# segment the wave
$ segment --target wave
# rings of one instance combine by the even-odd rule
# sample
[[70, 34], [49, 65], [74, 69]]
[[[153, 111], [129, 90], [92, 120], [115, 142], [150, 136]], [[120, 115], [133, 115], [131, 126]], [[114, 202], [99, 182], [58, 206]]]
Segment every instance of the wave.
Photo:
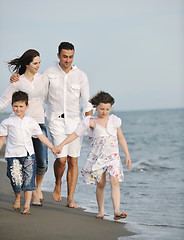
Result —
[[132, 163], [132, 164], [131, 168], [133, 172], [138, 171], [154, 171], [152, 170], [156, 171], [173, 170], [176, 168], [165, 166], [161, 165], [163, 166], [161, 166], [157, 164], [156, 166], [156, 164], [151, 162], [151, 160], [139, 160], [139, 161]]

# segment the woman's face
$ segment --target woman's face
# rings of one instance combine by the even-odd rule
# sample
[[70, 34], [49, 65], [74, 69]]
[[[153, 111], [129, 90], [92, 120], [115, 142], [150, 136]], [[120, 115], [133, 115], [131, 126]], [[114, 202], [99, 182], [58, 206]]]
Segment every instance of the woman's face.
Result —
[[40, 58], [41, 57], [38, 56], [34, 57], [32, 62], [28, 65], [26, 65], [26, 71], [28, 71], [32, 73], [32, 74], [36, 74], [38, 72], [40, 65]]

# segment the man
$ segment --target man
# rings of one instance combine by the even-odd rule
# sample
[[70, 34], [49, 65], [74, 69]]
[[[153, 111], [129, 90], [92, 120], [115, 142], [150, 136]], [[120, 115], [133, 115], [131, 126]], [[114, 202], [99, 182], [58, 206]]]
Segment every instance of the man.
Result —
[[[72, 66], [74, 55], [74, 46], [68, 42], [62, 42], [58, 48], [58, 54], [59, 64], [50, 68], [44, 72], [44, 81], [46, 81], [47, 91], [47, 97], [46, 104], [47, 102], [46, 116], [48, 120], [49, 129], [54, 145], [58, 145], [71, 133], [75, 130], [81, 119], [80, 106], [80, 99], [81, 99], [83, 110], [83, 116], [92, 115], [92, 105], [88, 102], [89, 98], [89, 86], [87, 76], [75, 66]], [[62, 152], [58, 154], [54, 164], [55, 181], [55, 186], [53, 194], [54, 199], [59, 202], [61, 201], [61, 181], [66, 165], [66, 160], [68, 164], [67, 177], [67, 187], [68, 191], [67, 202], [67, 206], [73, 208], [78, 208], [73, 199], [78, 176], [78, 166], [77, 159], [80, 154], [81, 142], [80, 138], [64, 147]]]

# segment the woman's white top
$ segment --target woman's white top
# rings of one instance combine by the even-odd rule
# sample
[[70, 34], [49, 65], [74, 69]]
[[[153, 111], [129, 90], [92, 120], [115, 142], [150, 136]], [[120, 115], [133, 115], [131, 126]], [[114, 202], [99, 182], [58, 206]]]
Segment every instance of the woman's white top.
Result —
[[8, 87], [4, 93], [0, 98], [0, 110], [4, 109], [5, 108], [10, 104], [12, 100], [12, 96], [15, 91], [23, 91], [27, 93], [29, 98], [29, 107], [26, 112], [26, 115], [30, 116], [35, 119], [38, 123], [44, 123], [44, 111], [43, 104], [45, 97], [45, 86], [42, 75], [38, 73], [37, 74], [36, 73], [32, 82], [27, 79], [24, 75], [21, 75], [18, 82], [14, 83], [10, 83]]

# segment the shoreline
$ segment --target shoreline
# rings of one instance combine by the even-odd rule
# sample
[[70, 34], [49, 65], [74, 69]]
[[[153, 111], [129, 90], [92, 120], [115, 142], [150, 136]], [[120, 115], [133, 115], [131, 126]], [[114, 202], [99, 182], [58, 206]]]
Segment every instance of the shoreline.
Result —
[[[14, 200], [14, 194], [6, 174], [6, 162], [0, 162], [0, 216], [1, 214], [0, 223], [0, 233], [3, 240], [11, 240], [19, 238], [21, 240], [25, 239], [30, 240], [34, 239], [39, 240], [51, 240], [49, 239], [58, 240], [65, 240], [72, 239], [79, 240], [86, 239], [90, 240], [99, 239], [114, 240], [124, 236], [131, 236], [135, 234], [130, 232], [125, 227], [125, 223], [100, 219], [96, 219], [96, 213], [85, 212], [83, 208], [73, 209], [66, 207], [66, 198], [63, 197], [60, 203], [54, 201], [50, 192], [43, 192], [44, 198], [43, 206], [39, 207], [31, 206], [31, 215], [27, 216], [15, 211], [12, 207]], [[21, 206], [23, 208], [24, 199], [22, 193]]]

